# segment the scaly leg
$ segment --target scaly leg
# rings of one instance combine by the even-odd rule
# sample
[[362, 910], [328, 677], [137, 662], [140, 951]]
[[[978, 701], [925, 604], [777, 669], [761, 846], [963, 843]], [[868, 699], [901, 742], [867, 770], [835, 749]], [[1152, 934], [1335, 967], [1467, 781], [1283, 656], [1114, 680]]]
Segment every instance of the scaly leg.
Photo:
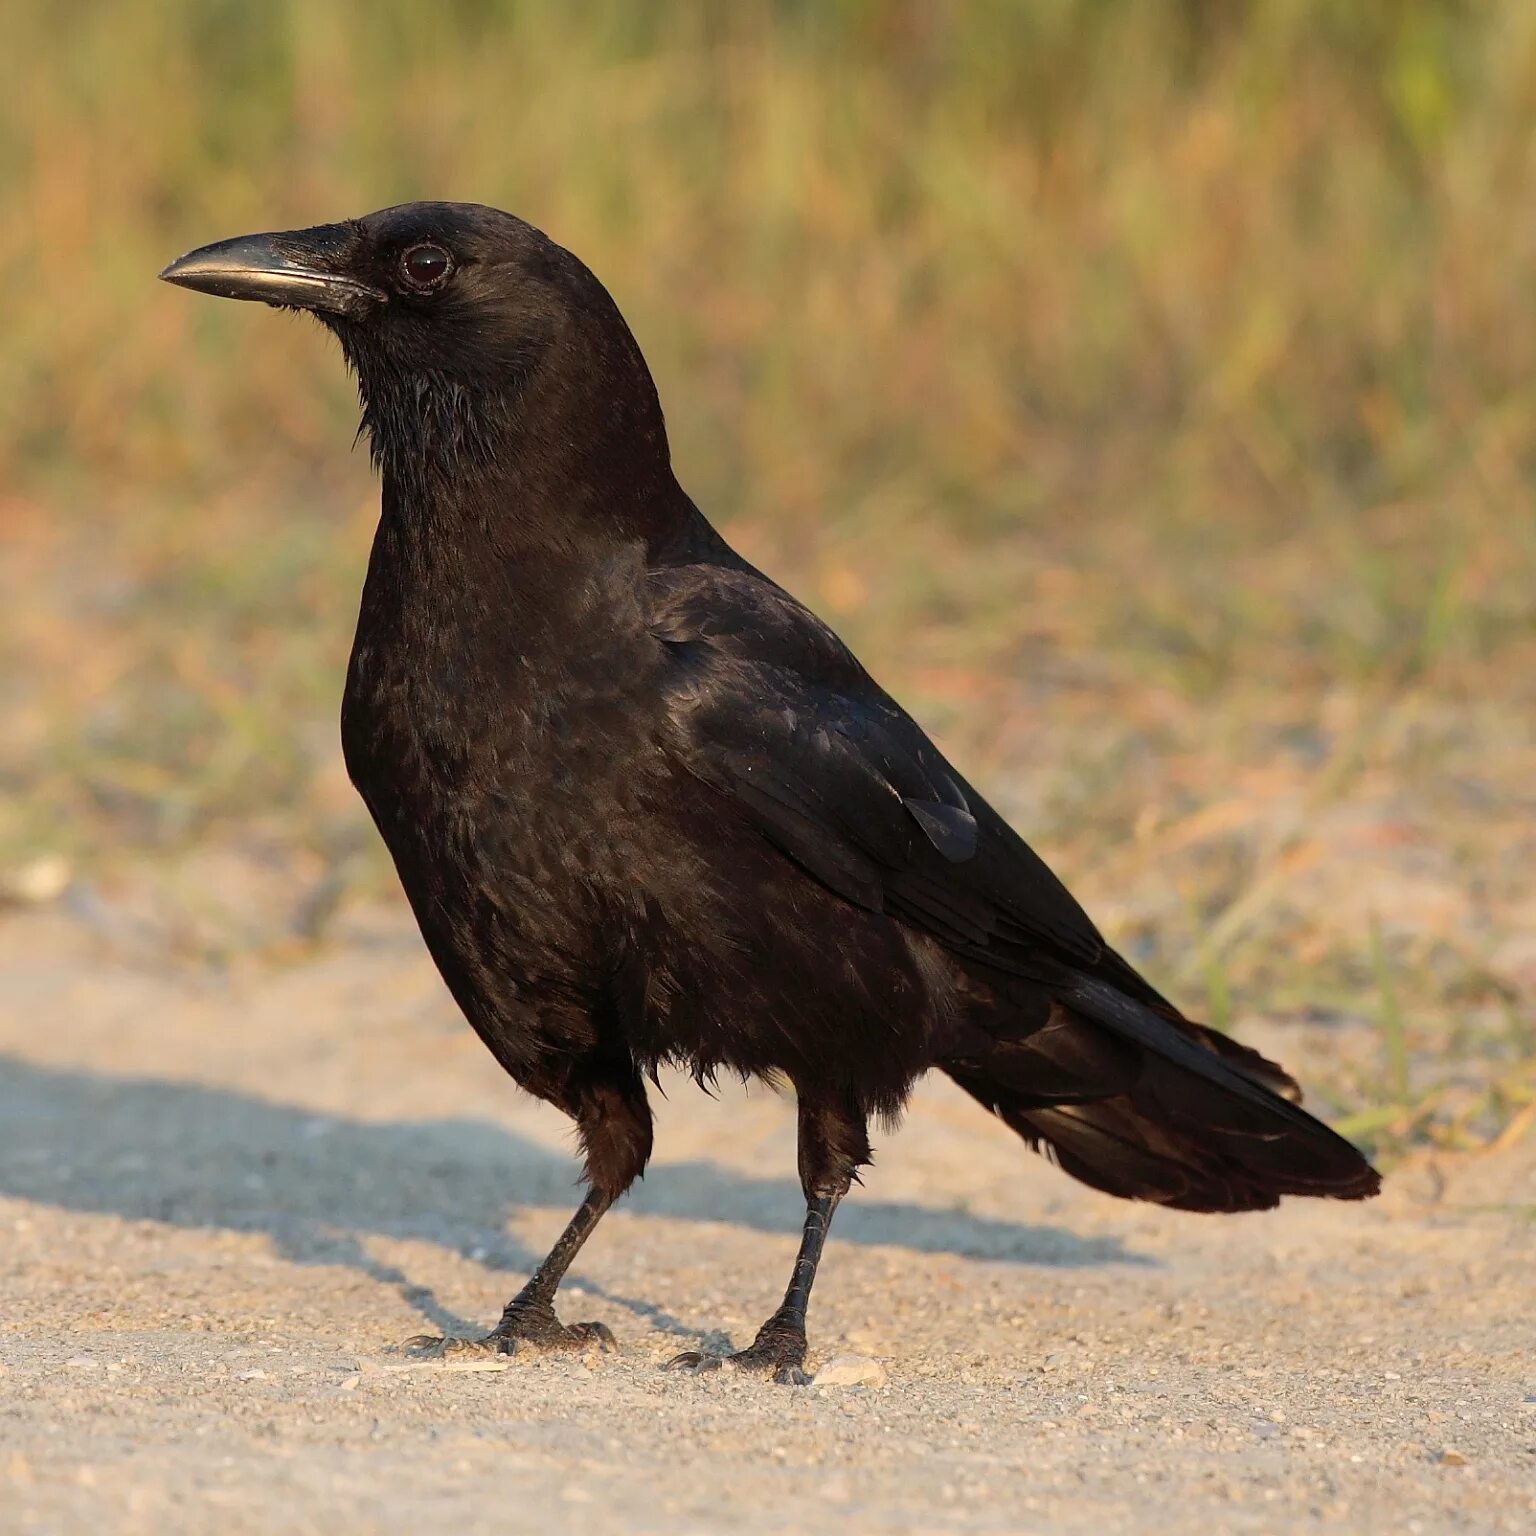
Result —
[[833, 1213], [862, 1165], [871, 1159], [864, 1114], [846, 1103], [829, 1104], [826, 1100], [809, 1101], [802, 1095], [799, 1110], [799, 1167], [808, 1210], [791, 1279], [782, 1304], [758, 1331], [752, 1346], [723, 1358], [689, 1350], [671, 1360], [669, 1367], [707, 1372], [728, 1363], [737, 1368], [771, 1375], [782, 1384], [802, 1384], [809, 1379], [803, 1369], [807, 1349], [806, 1316], [809, 1300]]
[[563, 1325], [554, 1311], [554, 1294], [574, 1259], [600, 1219], [643, 1170], [651, 1149], [652, 1123], [643, 1088], [638, 1078], [615, 1087], [610, 1083], [584, 1084], [575, 1101], [575, 1116], [586, 1154], [586, 1175], [592, 1187], [561, 1236], [519, 1293], [508, 1303], [498, 1324], [484, 1338], [469, 1340], [420, 1335], [401, 1346], [410, 1353], [432, 1358], [463, 1351], [511, 1354], [525, 1349], [542, 1350], [578, 1349], [594, 1341], [604, 1349], [616, 1346], [611, 1330], [599, 1322]]

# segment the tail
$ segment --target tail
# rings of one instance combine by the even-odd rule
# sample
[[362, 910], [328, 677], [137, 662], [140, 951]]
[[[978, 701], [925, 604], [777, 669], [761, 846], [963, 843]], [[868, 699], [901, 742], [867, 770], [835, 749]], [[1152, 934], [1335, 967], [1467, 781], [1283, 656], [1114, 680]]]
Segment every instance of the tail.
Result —
[[1107, 1193], [1193, 1211], [1230, 1212], [1272, 1208], [1286, 1194], [1363, 1200], [1379, 1192], [1380, 1176], [1353, 1146], [1298, 1106], [1300, 1093], [1293, 1079], [1266, 1058], [1212, 1030], [1165, 1014], [1097, 979], [1082, 977], [1059, 989], [1045, 1026], [1019, 1040], [999, 1039], [988, 1052], [942, 1063], [953, 1081], [1076, 1179]]

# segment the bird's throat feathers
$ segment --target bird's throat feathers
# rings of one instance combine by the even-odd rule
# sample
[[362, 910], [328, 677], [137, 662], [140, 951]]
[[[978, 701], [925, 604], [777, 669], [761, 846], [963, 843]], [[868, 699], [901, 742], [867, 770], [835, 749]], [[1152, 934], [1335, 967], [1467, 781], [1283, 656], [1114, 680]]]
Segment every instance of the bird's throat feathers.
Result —
[[398, 371], [358, 361], [348, 350], [357, 377], [362, 411], [358, 434], [368, 439], [370, 455], [380, 473], [409, 493], [435, 500], [451, 488], [455, 496], [505, 474], [504, 455], [517, 438], [512, 419], [513, 403], [505, 389], [455, 378], [433, 370]]
[[476, 359], [452, 358], [435, 367], [415, 357], [408, 364], [342, 325], [335, 327], [357, 381], [362, 411], [359, 429], [386, 484], [386, 502], [445, 531], [479, 532], [505, 548], [532, 542], [586, 542], [592, 535], [662, 539], [689, 505], [673, 479], [663, 419], [650, 374], [626, 331], [624, 347], [572, 347], [566, 335], [559, 346], [527, 347]]

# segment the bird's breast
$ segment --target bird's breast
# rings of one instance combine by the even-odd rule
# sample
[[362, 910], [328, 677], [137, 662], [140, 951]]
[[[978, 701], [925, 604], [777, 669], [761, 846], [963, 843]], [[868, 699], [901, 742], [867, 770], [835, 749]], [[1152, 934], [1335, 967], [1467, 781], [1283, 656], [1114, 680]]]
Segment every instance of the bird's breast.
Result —
[[566, 629], [564, 643], [549, 644], [547, 623], [520, 628], [510, 612], [502, 623], [486, 623], [483, 615], [441, 607], [424, 623], [391, 607], [370, 612], [365, 601], [342, 704], [342, 744], [349, 773], [406, 875], [403, 860], [514, 876], [521, 864], [542, 863], [554, 842], [587, 867], [611, 863], [632, 831], [649, 783], [660, 769], [660, 691], [654, 682], [655, 648], [616, 624]]

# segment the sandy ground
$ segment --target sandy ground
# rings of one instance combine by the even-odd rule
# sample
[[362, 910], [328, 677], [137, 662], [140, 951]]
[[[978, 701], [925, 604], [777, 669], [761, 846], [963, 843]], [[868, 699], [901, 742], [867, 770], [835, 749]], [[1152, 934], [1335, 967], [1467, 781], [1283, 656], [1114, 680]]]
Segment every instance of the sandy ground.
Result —
[[[812, 1363], [850, 1354], [878, 1362], [884, 1385], [792, 1388], [663, 1372], [660, 1364], [683, 1347], [747, 1341], [786, 1281], [799, 1219], [790, 1108], [767, 1092], [706, 1100], [684, 1081], [669, 1085], [652, 1173], [582, 1254], [563, 1295], [567, 1319], [600, 1318], [619, 1335], [617, 1354], [510, 1360], [474, 1370], [407, 1361], [391, 1345], [426, 1326], [466, 1332], [490, 1322], [577, 1198], [563, 1122], [516, 1094], [455, 1015], [399, 911], [349, 921], [335, 944], [297, 964], [211, 972], [124, 953], [61, 907], [0, 920], [0, 1532], [32, 1532], [1038, 1532], [1536, 1531], [1536, 1155], [1529, 1146], [1477, 1161], [1406, 1169], [1369, 1208], [1293, 1204], [1273, 1215], [1212, 1220], [1122, 1204], [1073, 1186], [950, 1090], [928, 1087], [838, 1220], [812, 1312]], [[1278, 1042], [1305, 1075], [1308, 1039], [1293, 1029]]]

